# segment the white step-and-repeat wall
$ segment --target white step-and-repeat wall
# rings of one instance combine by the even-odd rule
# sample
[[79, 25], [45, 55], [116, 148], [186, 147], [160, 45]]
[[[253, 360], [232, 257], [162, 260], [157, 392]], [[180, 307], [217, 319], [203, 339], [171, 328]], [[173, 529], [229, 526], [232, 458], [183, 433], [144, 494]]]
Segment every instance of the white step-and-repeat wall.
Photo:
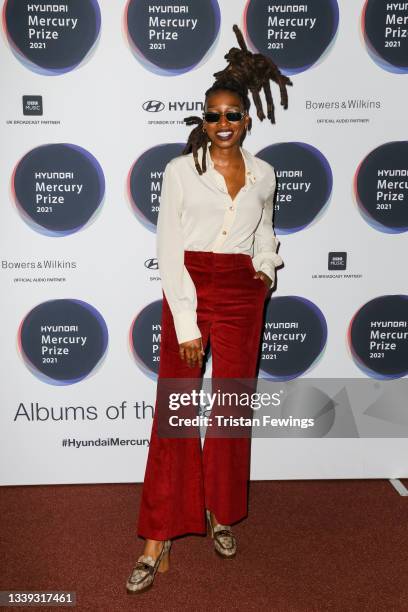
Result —
[[[243, 146], [275, 166], [278, 184], [274, 224], [285, 265], [278, 272], [278, 285], [267, 305], [259, 376], [281, 382], [304, 378], [370, 381], [373, 390], [406, 383], [408, 368], [408, 274], [406, 269], [408, 217], [408, 145], [407, 132], [408, 2], [348, 0], [144, 0], [6, 0], [2, 3], [1, 70], [1, 275], [1, 484], [139, 482], [143, 480], [155, 395], [160, 340], [161, 288], [155, 253], [155, 232], [163, 168], [172, 157], [180, 154], [190, 130], [182, 118], [202, 113], [204, 92], [214, 81], [213, 73], [226, 67], [224, 56], [237, 42], [231, 26], [239, 25], [251, 50], [269, 54], [291, 81], [288, 111], [281, 107], [278, 87], [272, 83], [277, 123], [259, 122], [252, 104], [253, 129]], [[405, 406], [378, 404], [373, 396], [348, 402], [357, 426], [336, 434], [336, 423], [343, 417], [340, 407], [316, 434], [253, 439], [252, 479], [396, 477], [408, 476], [408, 417]], [[357, 415], [364, 416], [366, 428], [359, 425]], [[204, 376], [211, 376], [211, 359]]]

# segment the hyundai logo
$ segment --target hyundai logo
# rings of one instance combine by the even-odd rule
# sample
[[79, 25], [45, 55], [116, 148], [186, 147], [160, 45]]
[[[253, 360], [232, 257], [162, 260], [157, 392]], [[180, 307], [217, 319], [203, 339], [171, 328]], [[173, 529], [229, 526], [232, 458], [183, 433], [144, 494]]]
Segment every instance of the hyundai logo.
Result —
[[158, 270], [158, 262], [157, 258], [150, 258], [145, 261], [144, 264], [145, 267], [151, 270]]
[[143, 109], [148, 112], [158, 112], [162, 111], [165, 107], [165, 105], [163, 102], [156, 100], [147, 100], [142, 106]]

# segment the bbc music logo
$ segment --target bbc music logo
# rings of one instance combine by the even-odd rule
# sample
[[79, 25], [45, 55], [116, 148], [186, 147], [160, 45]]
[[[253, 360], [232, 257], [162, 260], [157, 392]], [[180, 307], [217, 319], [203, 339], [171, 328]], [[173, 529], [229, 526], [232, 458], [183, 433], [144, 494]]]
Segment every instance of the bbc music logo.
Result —
[[346, 270], [347, 256], [347, 252], [328, 252], [328, 270]]
[[43, 103], [41, 95], [22, 95], [23, 113], [25, 115], [43, 115]]

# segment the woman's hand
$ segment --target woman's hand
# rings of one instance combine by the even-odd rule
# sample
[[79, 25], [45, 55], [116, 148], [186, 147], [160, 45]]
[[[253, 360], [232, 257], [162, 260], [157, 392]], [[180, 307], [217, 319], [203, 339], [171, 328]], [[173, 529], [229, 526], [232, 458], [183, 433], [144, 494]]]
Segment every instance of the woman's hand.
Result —
[[199, 338], [184, 342], [179, 345], [179, 350], [180, 358], [186, 361], [189, 367], [194, 368], [197, 364], [202, 368], [203, 358], [204, 352], [202, 343], [202, 339], [200, 336]]
[[253, 278], [260, 278], [266, 285], [268, 289], [270, 289], [272, 285], [272, 280], [268, 275], [261, 271], [257, 271]]

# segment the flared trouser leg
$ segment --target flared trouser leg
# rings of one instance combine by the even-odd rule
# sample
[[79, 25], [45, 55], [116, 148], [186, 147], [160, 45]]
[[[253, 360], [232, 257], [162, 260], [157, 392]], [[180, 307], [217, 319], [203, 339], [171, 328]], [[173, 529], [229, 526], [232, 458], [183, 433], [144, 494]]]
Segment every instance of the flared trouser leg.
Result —
[[[137, 528], [138, 535], [148, 538], [162, 540], [190, 533], [206, 533], [205, 508], [211, 509], [220, 523], [233, 524], [247, 515], [250, 450], [251, 441], [249, 437], [237, 438], [206, 437], [202, 450], [199, 436], [188, 438], [163, 438], [158, 435], [160, 403], [157, 395]], [[267, 288], [262, 279], [253, 279], [254, 271], [250, 257], [242, 254], [185, 251], [185, 264], [194, 282], [197, 293], [197, 321], [201, 332], [204, 348], [211, 341], [213, 378], [255, 378], [263, 323], [263, 312]], [[202, 379], [202, 371], [198, 366], [191, 368], [181, 359], [171, 311], [163, 293], [159, 379], [171, 378]]]

